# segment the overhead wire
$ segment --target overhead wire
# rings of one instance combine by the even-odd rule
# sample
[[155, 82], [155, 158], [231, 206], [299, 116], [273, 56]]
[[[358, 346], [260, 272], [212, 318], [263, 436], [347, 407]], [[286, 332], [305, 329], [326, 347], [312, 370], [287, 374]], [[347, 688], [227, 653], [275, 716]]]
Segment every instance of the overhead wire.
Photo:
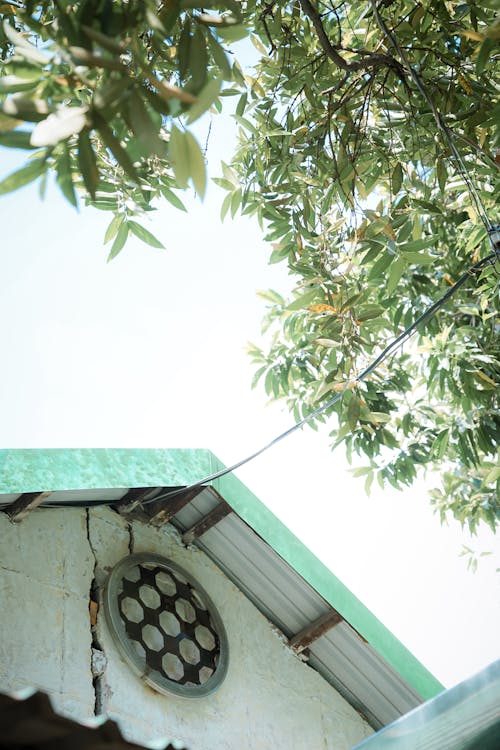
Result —
[[382, 351], [359, 375], [346, 381], [342, 390], [323, 404], [319, 406], [299, 421], [258, 450], [233, 464], [187, 486], [144, 501], [143, 505], [172, 497], [197, 488], [214, 481], [236, 470], [259, 456], [287, 437], [300, 429], [318, 416], [331, 408], [342, 399], [348, 389], [365, 380], [370, 375], [399, 347], [406, 343], [422, 324], [433, 316], [466, 282], [473, 275], [491, 263], [495, 258], [495, 251], [471, 265], [462, 275], [437, 301], [432, 304], [411, 324], [389, 344]]
[[[455, 293], [471, 278], [494, 260], [496, 252], [493, 252], [471, 265], [445, 293], [429, 306], [400, 334], [381, 351], [356, 377], [348, 379], [341, 391], [266, 444], [246, 457], [229, 466], [219, 470], [192, 483], [142, 501], [140, 505], [146, 505], [171, 498], [202, 487], [231, 473], [253, 460], [331, 408], [342, 399], [348, 389], [364, 381], [398, 348], [408, 341], [423, 323], [430, 319], [438, 310], [442, 308]], [[92, 507], [102, 505], [112, 506], [119, 503], [121, 499], [105, 501], [76, 501], [46, 502], [38, 506], [46, 508], [69, 507]]]
[[[418, 90], [429, 106], [439, 130], [444, 136], [457, 165], [458, 170], [464, 180], [477, 212], [488, 234], [492, 249], [490, 254], [471, 265], [447, 291], [437, 301], [432, 304], [411, 324], [379, 353], [358, 376], [348, 379], [341, 391], [266, 444], [246, 457], [195, 482], [142, 501], [141, 506], [172, 498], [215, 481], [235, 471], [256, 458], [331, 408], [343, 398], [348, 389], [363, 382], [399, 347], [406, 343], [422, 324], [433, 316], [466, 282], [470, 277], [488, 265], [500, 259], [500, 231], [498, 225], [494, 225], [490, 220], [483, 202], [460, 152], [456, 146], [453, 134], [430, 96], [420, 76], [411, 64], [406, 53], [379, 13], [376, 0], [372, 0], [376, 21], [403, 62]], [[114, 506], [120, 500], [108, 501], [83, 501], [51, 503], [42, 503], [40, 507], [50, 508], [65, 507], [90, 507], [102, 505]]]
[[456, 146], [453, 134], [435, 105], [418, 73], [411, 64], [405, 52], [394, 35], [387, 27], [378, 10], [376, 0], [372, 0], [376, 20], [395, 50], [401, 58], [417, 88], [429, 106], [438, 128], [444, 136], [456, 163], [459, 172], [464, 180], [477, 212], [486, 230], [493, 250], [489, 255], [470, 266], [445, 294], [427, 308], [419, 317], [388, 345], [381, 352], [356, 378], [348, 380], [341, 391], [311, 412], [293, 426], [247, 457], [180, 490], [175, 490], [145, 501], [143, 504], [169, 498], [212, 482], [236, 470], [259, 456], [282, 440], [295, 432], [340, 401], [352, 384], [361, 383], [389, 356], [415, 333], [419, 326], [435, 314], [467, 280], [473, 274], [487, 265], [500, 259], [500, 232], [498, 227], [491, 222], [483, 202], [460, 152]]

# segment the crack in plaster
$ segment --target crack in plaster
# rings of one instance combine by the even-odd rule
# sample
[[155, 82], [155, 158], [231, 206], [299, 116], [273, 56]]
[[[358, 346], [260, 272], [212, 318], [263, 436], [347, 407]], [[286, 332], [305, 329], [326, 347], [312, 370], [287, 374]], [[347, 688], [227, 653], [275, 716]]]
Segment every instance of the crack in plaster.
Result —
[[131, 556], [134, 552], [135, 539], [134, 534], [133, 525], [130, 521], [127, 525], [127, 527], [129, 536], [128, 549]]
[[0, 570], [7, 572], [18, 574], [20, 574], [26, 576], [26, 572], [23, 570], [19, 570], [2, 565], [0, 565]]
[[[98, 654], [102, 654], [104, 662], [106, 662], [106, 655], [98, 639], [97, 632], [97, 623], [93, 624], [90, 615], [90, 608], [89, 611], [89, 620], [91, 632], [90, 663], [95, 700], [94, 703], [94, 716], [101, 716], [104, 712], [104, 704], [105, 686], [103, 673], [105, 668], [99, 669], [95, 667], [100, 661]], [[93, 602], [97, 604], [96, 617], [97, 619], [100, 602], [100, 592], [96, 578], [96, 573], [98, 566], [98, 561], [96, 551], [92, 543], [90, 527], [90, 509], [86, 508], [86, 531], [89, 548], [94, 559], [93, 576], [90, 587], [89, 596], [89, 606]]]
[[[63, 593], [62, 606], [61, 639], [61, 662], [60, 685], [60, 690], [61, 694], [64, 693], [65, 682], [66, 660], [66, 598]], [[64, 554], [63, 559], [61, 581], [61, 587], [63, 592], [66, 593], [66, 557]], [[63, 540], [64, 547], [66, 542], [65, 529], [63, 526]]]

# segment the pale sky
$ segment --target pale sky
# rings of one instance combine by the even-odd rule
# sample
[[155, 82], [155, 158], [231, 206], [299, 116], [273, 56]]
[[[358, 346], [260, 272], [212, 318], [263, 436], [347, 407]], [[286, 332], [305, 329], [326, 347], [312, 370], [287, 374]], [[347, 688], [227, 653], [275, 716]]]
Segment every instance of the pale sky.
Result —
[[[146, 225], [166, 244], [166, 251], [153, 250], [133, 237], [117, 259], [108, 265], [102, 239], [111, 214], [88, 209], [77, 213], [51, 188], [44, 204], [32, 186], [0, 199], [2, 250], [0, 258], [0, 349], [3, 353], [0, 390], [0, 448], [47, 447], [207, 447], [229, 465], [264, 444], [294, 423], [291, 416], [278, 405], [269, 406], [263, 388], [249, 389], [254, 369], [244, 351], [247, 341], [258, 341], [264, 303], [256, 297], [255, 290], [271, 288], [284, 292], [292, 286], [284, 267], [266, 265], [269, 253], [256, 222], [240, 218], [218, 222], [221, 193], [213, 184], [203, 205], [187, 193], [188, 216], [163, 203]], [[306, 427], [236, 473], [275, 512], [443, 683], [449, 687], [499, 657], [500, 619], [500, 557], [497, 540], [485, 529], [472, 542], [455, 522], [443, 528], [430, 508], [424, 481], [403, 493], [375, 488], [368, 499], [364, 494], [362, 481], [351, 478], [342, 447], [331, 453], [327, 432], [315, 433]], [[477, 574], [467, 572], [461, 544], [496, 553], [482, 558]], [[215, 128], [211, 140], [212, 175], [227, 134]], [[0, 178], [14, 168], [15, 156], [0, 150]]]

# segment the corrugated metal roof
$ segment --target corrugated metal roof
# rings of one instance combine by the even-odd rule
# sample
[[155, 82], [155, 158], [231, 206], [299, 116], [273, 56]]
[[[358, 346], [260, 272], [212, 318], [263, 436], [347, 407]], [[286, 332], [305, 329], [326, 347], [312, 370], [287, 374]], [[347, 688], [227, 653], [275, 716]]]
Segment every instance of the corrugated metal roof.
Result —
[[[197, 544], [280, 630], [289, 638], [328, 611], [328, 604], [312, 587], [239, 517], [233, 513], [204, 534]], [[422, 699], [410, 685], [346, 622], [342, 622], [317, 640], [309, 648], [309, 664], [319, 672], [376, 727], [384, 726], [421, 703]], [[210, 490], [206, 490], [174, 517], [173, 523], [179, 530], [186, 531], [217, 505], [217, 500]]]
[[500, 746], [500, 659], [484, 670], [456, 686], [442, 693], [360, 744], [353, 750], [498, 750]]
[[[190, 529], [225, 500], [234, 512], [222, 518], [195, 541], [271, 622], [289, 639], [334, 608], [344, 619], [308, 646], [308, 663], [339, 691], [376, 729], [385, 726], [421, 703], [424, 698], [437, 693], [442, 687], [336, 578], [234, 476], [216, 482], [218, 493], [209, 488], [204, 489], [174, 516], [172, 523], [182, 533]], [[64, 467], [64, 478], [58, 480], [56, 470], [47, 471], [50, 461], [49, 451], [43, 451], [44, 470], [38, 479], [30, 471], [29, 492], [52, 490], [50, 504], [101, 500], [114, 501], [124, 496], [130, 488], [142, 486], [172, 486], [171, 473], [166, 471], [160, 479], [157, 464], [159, 451], [154, 451], [155, 464], [152, 482], [144, 466], [148, 459], [146, 451], [138, 451], [132, 463], [134, 483], [125, 483], [126, 471], [116, 469], [127, 465], [126, 451], [118, 451], [118, 459], [109, 451], [99, 456], [98, 472], [94, 480], [79, 467], [77, 472], [82, 489], [78, 491], [68, 478], [68, 457], [55, 456]], [[218, 466], [217, 459], [207, 452], [194, 452], [194, 475], [190, 476], [188, 452], [182, 451], [182, 468], [173, 475], [187, 477], [187, 483], [207, 473], [198, 453], [209, 459], [209, 471]], [[12, 482], [4, 481], [0, 504], [16, 500], [22, 487], [20, 479]], [[106, 461], [112, 462], [112, 487], [98, 487], [106, 482]], [[78, 451], [74, 458], [81, 462], [84, 451]], [[169, 460], [172, 466], [172, 455], [165, 451]], [[92, 461], [97, 452], [89, 452]]]

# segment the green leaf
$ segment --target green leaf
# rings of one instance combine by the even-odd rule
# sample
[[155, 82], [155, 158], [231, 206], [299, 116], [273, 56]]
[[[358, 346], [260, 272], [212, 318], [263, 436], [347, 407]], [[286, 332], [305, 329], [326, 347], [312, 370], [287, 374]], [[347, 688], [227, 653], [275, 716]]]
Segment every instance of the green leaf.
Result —
[[16, 95], [6, 98], [2, 105], [2, 110], [4, 114], [17, 119], [32, 122], [38, 122], [44, 120], [50, 112], [51, 108], [46, 101], [39, 99], [33, 99]]
[[405, 269], [406, 265], [404, 258], [400, 256], [401, 257], [397, 257], [391, 265], [389, 276], [386, 288], [387, 295], [392, 295], [396, 289], [402, 275]]
[[4, 19], [3, 28], [6, 36], [16, 48], [16, 52], [24, 58], [29, 60], [34, 63], [45, 65], [49, 62], [49, 58], [43, 54], [26, 39], [27, 38], [14, 29]]
[[426, 248], [431, 247], [436, 245], [436, 237], [428, 237], [426, 238], [404, 243], [400, 245], [399, 249], [404, 252], [416, 252]]
[[368, 277], [371, 280], [379, 277], [385, 272], [388, 267], [392, 262], [394, 260], [395, 256], [385, 251], [381, 256], [373, 265], [369, 272]]
[[321, 295], [321, 291], [315, 287], [308, 289], [300, 295], [291, 303], [287, 307], [288, 310], [293, 311], [305, 309], [313, 302], [318, 300], [318, 296]]
[[163, 244], [150, 232], [145, 228], [133, 220], [129, 220], [128, 223], [129, 228], [140, 240], [149, 245], [156, 248], [165, 249]]
[[353, 394], [349, 402], [348, 409], [348, 421], [351, 431], [355, 430], [359, 420], [360, 412], [360, 403], [358, 398]]
[[48, 166], [46, 159], [37, 159], [30, 162], [25, 166], [19, 170], [13, 173], [0, 182], [0, 196], [16, 190], [30, 183], [42, 175], [47, 170]]
[[107, 262], [109, 262], [117, 256], [123, 248], [125, 244], [128, 237], [129, 229], [128, 223], [124, 221], [120, 226], [117, 233], [116, 237], [114, 241], [107, 259]]
[[215, 38], [209, 30], [207, 33], [207, 40], [209, 48], [216, 64], [219, 68], [223, 79], [229, 82], [232, 78], [232, 70], [226, 54], [224, 50], [216, 38]]
[[98, 172], [95, 154], [89, 136], [88, 131], [83, 131], [79, 134], [78, 143], [78, 161], [80, 169], [86, 189], [94, 200], [98, 181]]
[[489, 471], [485, 477], [484, 482], [486, 485], [495, 483], [500, 477], [500, 466], [498, 466], [493, 468]]
[[194, 187], [202, 199], [204, 197], [206, 186], [206, 170], [204, 157], [196, 140], [192, 134], [188, 132], [181, 132], [176, 126], [172, 126], [170, 141], [169, 153], [174, 172], [177, 182], [180, 187], [187, 187], [188, 181], [191, 177]]
[[493, 52], [497, 47], [497, 43], [494, 39], [490, 38], [486, 38], [481, 45], [477, 58], [476, 63], [476, 74], [480, 76], [483, 72]]
[[222, 204], [220, 214], [220, 218], [222, 222], [223, 222], [231, 206], [232, 198], [232, 194], [228, 193], [225, 197]]
[[13, 130], [6, 132], [0, 132], [0, 145], [11, 148], [15, 148], [31, 150], [35, 148], [30, 142], [31, 133], [26, 131]]
[[206, 169], [205, 160], [198, 143], [194, 137], [190, 132], [186, 132], [185, 137], [187, 149], [190, 175], [195, 188], [200, 197], [203, 198], [206, 190]]
[[191, 39], [189, 54], [189, 65], [191, 76], [191, 84], [195, 91], [197, 91], [204, 86], [207, 77], [208, 57], [205, 34], [199, 25], [195, 30], [194, 34]]
[[371, 471], [370, 472], [366, 477], [365, 484], [365, 491], [368, 496], [370, 495], [371, 487], [373, 483], [374, 477], [374, 473], [375, 472]]
[[181, 200], [173, 191], [166, 187], [161, 187], [160, 189], [161, 193], [166, 200], [171, 203], [174, 207], [178, 209], [186, 212], [187, 210], [185, 206]]
[[230, 42], [234, 42], [239, 41], [245, 38], [249, 34], [249, 30], [245, 26], [236, 24], [235, 25], [224, 27], [218, 28], [217, 31], [218, 35], [225, 41]]
[[56, 180], [59, 187], [62, 193], [69, 203], [75, 207], [79, 206], [73, 182], [72, 173], [70, 153], [68, 148], [65, 144], [61, 155], [56, 163], [56, 171], [57, 175]]
[[197, 102], [191, 106], [186, 121], [189, 125], [197, 119], [207, 111], [218, 97], [220, 92], [222, 81], [222, 77], [217, 77], [217, 78], [210, 80], [204, 87], [198, 95]]
[[32, 90], [38, 85], [40, 79], [39, 76], [37, 78], [27, 79], [26, 78], [12, 75], [5, 75], [0, 78], [0, 93], [5, 93], [10, 94]]
[[406, 260], [410, 261], [410, 262], [422, 265], [430, 265], [436, 263], [437, 258], [428, 254], [411, 252], [406, 252], [405, 255]]
[[0, 111], [0, 134], [4, 134], [13, 130], [23, 123], [21, 120], [16, 120], [11, 116], [5, 115], [3, 111]]
[[177, 184], [182, 188], [187, 188], [190, 173], [189, 153], [186, 138], [186, 132], [181, 131], [173, 124], [170, 132], [169, 153], [169, 158], [173, 168]]
[[242, 197], [242, 191], [240, 187], [239, 189], [232, 193], [231, 206], [231, 216], [234, 220], [234, 218], [239, 209], [241, 205]]
[[448, 175], [447, 174], [447, 170], [446, 165], [443, 159], [438, 159], [437, 164], [437, 176], [438, 182], [441, 192], [445, 191], [446, 184]]
[[403, 172], [402, 168], [401, 163], [398, 162], [392, 173], [392, 178], [391, 178], [393, 194], [397, 194], [399, 192], [402, 186], [403, 178]]
[[242, 117], [243, 117], [246, 107], [248, 98], [246, 93], [243, 93], [239, 99], [235, 112], [237, 116]]
[[113, 239], [116, 235], [120, 227], [124, 220], [124, 214], [120, 213], [115, 215], [108, 226], [105, 233], [104, 240], [104, 244], [106, 244]]
[[364, 322], [370, 319], [378, 317], [384, 313], [385, 309], [383, 306], [376, 304], [363, 305], [358, 311], [357, 309], [356, 315], [356, 319], [360, 322]]

